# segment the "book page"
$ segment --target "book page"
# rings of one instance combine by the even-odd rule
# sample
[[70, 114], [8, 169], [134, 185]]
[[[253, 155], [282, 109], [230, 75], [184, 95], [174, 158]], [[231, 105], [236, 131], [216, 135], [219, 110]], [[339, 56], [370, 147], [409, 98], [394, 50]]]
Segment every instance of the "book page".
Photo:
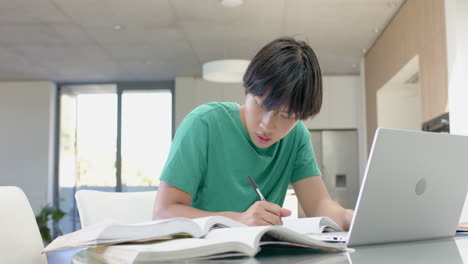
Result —
[[137, 240], [157, 238], [163, 236], [178, 234], [187, 234], [197, 238], [205, 234], [196, 222], [188, 218], [176, 217], [178, 218], [173, 218], [148, 222], [133, 224], [122, 224], [109, 226], [99, 237], [99, 239], [105, 240], [120, 239]]
[[343, 231], [343, 229], [334, 222], [334, 221], [327, 217], [307, 217], [309, 218], [289, 219], [285, 219], [283, 223], [283, 227], [290, 229], [302, 234], [317, 234], [325, 232], [332, 232]]
[[204, 235], [208, 233], [211, 230], [216, 228], [235, 227], [241, 227], [246, 226], [245, 224], [238, 222], [226, 217], [220, 216], [208, 216], [210, 217], [206, 217], [193, 219], [193, 221], [197, 223], [203, 231]]
[[221, 241], [196, 238], [186, 238], [182, 239], [172, 240], [158, 243], [152, 243], [128, 245], [115, 245], [104, 248], [88, 249], [98, 254], [106, 260], [118, 260], [122, 263], [165, 261], [183, 259], [207, 259], [223, 257], [227, 255], [240, 256], [254, 256], [256, 251], [242, 243], [231, 241]]
[[114, 222], [103, 222], [96, 225], [91, 226], [87, 228], [83, 229], [58, 237], [49, 244], [42, 252], [46, 252], [77, 247], [85, 247], [94, 243], [93, 241], [98, 240], [99, 236], [110, 224], [114, 224]]
[[281, 226], [250, 226], [246, 227], [221, 229], [216, 229], [209, 232], [204, 238], [208, 240], [225, 241], [235, 241], [243, 243], [259, 251], [259, 246], [270, 244], [285, 245], [299, 247], [315, 248], [320, 249], [334, 251], [344, 251], [347, 245], [335, 243], [329, 243], [320, 241]]
[[260, 243], [260, 246], [267, 245], [279, 245], [308, 248], [316, 249], [333, 252], [341, 252], [347, 250], [345, 243], [331, 243], [318, 240], [306, 235], [301, 234], [281, 226], [272, 226], [264, 235], [259, 243]]
[[155, 240], [168, 239], [175, 235], [186, 234], [195, 237], [203, 236], [205, 233], [196, 222], [191, 219], [185, 218], [173, 218], [134, 224], [120, 224], [108, 221], [79, 230], [72, 233], [61, 236], [57, 238], [45, 248], [43, 252], [53, 251], [62, 249], [82, 247], [87, 247], [120, 243], [125, 242], [131, 242]]
[[229, 228], [217, 229], [211, 230], [205, 237], [206, 240], [211, 239], [219, 241], [237, 241], [245, 244], [254, 249], [258, 249], [258, 242], [264, 233], [270, 226], [246, 226], [244, 227]]

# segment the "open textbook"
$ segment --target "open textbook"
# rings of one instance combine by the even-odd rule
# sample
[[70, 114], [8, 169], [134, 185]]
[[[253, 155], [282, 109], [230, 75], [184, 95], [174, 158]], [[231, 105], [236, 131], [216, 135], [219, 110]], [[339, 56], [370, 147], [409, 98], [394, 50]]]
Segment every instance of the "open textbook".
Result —
[[121, 224], [111, 221], [107, 221], [58, 237], [45, 248], [42, 252], [47, 252], [72, 248], [79, 248], [92, 247], [130, 242], [139, 242], [174, 239], [182, 236], [201, 237], [205, 235], [212, 229], [223, 227], [240, 227], [246, 225], [225, 217], [219, 216], [211, 216], [202, 218], [192, 219], [180, 217], [133, 224]]
[[287, 218], [283, 220], [283, 227], [293, 230], [299, 233], [308, 235], [309, 234], [319, 234], [325, 232], [340, 232], [345, 231], [331, 219], [327, 217], [307, 217], [309, 218], [289, 219]]
[[[139, 261], [122, 261], [118, 264], [133, 263], [179, 263], [218, 264], [251, 264], [274, 263], [317, 264], [326, 264], [351, 263], [350, 253], [344, 252], [325, 254], [317, 254], [317, 251], [291, 247], [280, 247], [272, 245], [274, 246], [262, 246], [260, 252], [254, 257], [240, 257], [216, 259], [204, 257], [183, 260], [163, 261], [158, 261], [152, 260], [151, 262]], [[72, 260], [72, 264], [106, 263], [111, 264], [119, 261], [110, 261], [103, 257], [95, 248], [92, 249], [84, 250], [80, 251], [73, 255]]]
[[92, 248], [86, 251], [97, 255], [107, 263], [140, 263], [185, 260], [203, 260], [229, 257], [254, 256], [259, 252], [262, 246], [269, 246], [273, 245], [314, 249], [321, 251], [334, 252], [343, 252], [347, 251], [345, 243], [333, 243], [323, 242], [281, 226], [250, 226], [246, 227], [226, 228], [216, 229], [211, 231], [203, 238], [184, 238], [173, 240], [158, 242], [138, 244], [126, 244]]
[[277, 245], [309, 248], [327, 251], [337, 252], [346, 250], [346, 245], [342, 243], [327, 243], [312, 238], [306, 235], [328, 231], [341, 231], [340, 227], [330, 219], [326, 217], [305, 218], [286, 220], [283, 226], [259, 226], [251, 227], [222, 216], [214, 216], [195, 219], [181, 218], [174, 218], [138, 224], [126, 224], [104, 223], [93, 226], [59, 237], [46, 247], [43, 252], [79, 247], [92, 247], [89, 251], [97, 253], [108, 261], [137, 262], [144, 261], [148, 259], [162, 261], [180, 259], [193, 259], [214, 258], [230, 256], [253, 256], [259, 251], [261, 246], [268, 245]]

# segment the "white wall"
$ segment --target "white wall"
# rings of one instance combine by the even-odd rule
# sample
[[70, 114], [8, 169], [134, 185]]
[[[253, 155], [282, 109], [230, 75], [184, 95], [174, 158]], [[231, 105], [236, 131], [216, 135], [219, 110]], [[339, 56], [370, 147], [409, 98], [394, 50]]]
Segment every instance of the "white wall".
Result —
[[[448, 78], [449, 82], [448, 86], [450, 121], [450, 129], [452, 134], [468, 135], [468, 80], [467, 76], [468, 72], [468, 1], [464, 0], [446, 0], [445, 3], [447, 35]], [[468, 197], [467, 197], [463, 213], [460, 220], [463, 221], [468, 221]]]
[[[323, 102], [321, 111], [316, 117], [305, 122], [309, 129], [357, 129], [358, 137], [358, 143], [359, 180], [362, 181], [367, 161], [367, 157], [365, 111], [365, 94], [363, 84], [364, 76], [323, 76], [323, 83], [324, 88], [323, 95]], [[361, 71], [363, 74], [364, 60], [362, 60]]]
[[[394, 128], [410, 130], [421, 130], [422, 118], [421, 92], [419, 79], [413, 80], [415, 76], [419, 78], [419, 68], [420, 60], [417, 54], [380, 88], [377, 90], [377, 127], [382, 128]], [[407, 80], [412, 80], [411, 82]]]
[[197, 77], [177, 77], [175, 81], [175, 115], [176, 129], [184, 117], [199, 105], [211, 102], [236, 102], [243, 105], [245, 101], [245, 93], [242, 84], [226, 84], [210, 82]]
[[50, 82], [0, 82], [0, 185], [12, 185], [19, 186], [26, 194], [33, 209], [37, 213], [40, 207], [48, 203], [50, 197], [48, 192], [52, 177], [52, 153], [54, 109], [53, 102], [55, 95], [55, 85]]
[[446, 0], [446, 14], [447, 36], [448, 68], [449, 90], [448, 88], [449, 98], [450, 124], [451, 132], [457, 134], [468, 135], [468, 77], [467, 79], [468, 70], [468, 1], [464, 0]]
[[360, 96], [361, 88], [361, 81], [359, 76], [323, 76], [323, 98], [322, 107], [320, 113], [315, 117], [306, 121], [305, 123], [309, 129], [356, 129], [358, 126], [358, 110], [357, 106]]
[[385, 88], [381, 89], [377, 92], [377, 123], [379, 128], [394, 128], [410, 130], [421, 130], [421, 97], [419, 89], [419, 85], [414, 85], [413, 88], [403, 89], [400, 87], [389, 87], [388, 91]]
[[[362, 89], [361, 84], [360, 76], [323, 76], [323, 83], [324, 87], [323, 96], [323, 105], [320, 113], [314, 118], [305, 122], [308, 128], [313, 129], [356, 129], [358, 126], [358, 121], [357, 104], [360, 99]], [[180, 123], [187, 114], [196, 107], [202, 104], [215, 101], [222, 102], [229, 101], [243, 104], [245, 100], [244, 89], [242, 84], [222, 84], [205, 81], [199, 78], [191, 77], [177, 77], [175, 83], [175, 90], [176, 106], [175, 110], [176, 120], [176, 127]]]

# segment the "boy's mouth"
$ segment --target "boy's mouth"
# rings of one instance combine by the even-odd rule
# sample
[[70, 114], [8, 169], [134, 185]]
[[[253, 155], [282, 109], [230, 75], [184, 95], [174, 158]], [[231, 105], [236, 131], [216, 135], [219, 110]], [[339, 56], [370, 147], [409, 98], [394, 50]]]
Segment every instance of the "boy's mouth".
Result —
[[272, 139], [270, 138], [269, 138], [263, 135], [256, 134], [257, 140], [262, 143], [267, 143]]

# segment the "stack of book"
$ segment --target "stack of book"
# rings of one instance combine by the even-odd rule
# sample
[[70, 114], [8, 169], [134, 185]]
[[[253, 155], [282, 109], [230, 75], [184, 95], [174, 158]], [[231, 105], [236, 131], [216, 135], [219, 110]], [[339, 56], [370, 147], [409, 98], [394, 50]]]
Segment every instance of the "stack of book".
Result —
[[325, 252], [344, 252], [348, 250], [344, 243], [333, 243], [320, 241], [311, 237], [311, 235], [329, 231], [342, 231], [340, 227], [330, 219], [326, 217], [305, 218], [286, 221], [283, 226], [248, 226], [225, 217], [217, 216], [198, 218], [199, 219], [175, 218], [135, 224], [122, 224], [110, 222], [106, 222], [58, 237], [44, 249], [43, 253], [72, 248], [88, 248], [88, 252], [97, 255], [101, 259], [109, 263], [129, 263], [159, 261], [190, 260], [223, 258], [227, 257], [254, 256], [260, 251], [262, 246], [273, 245], [314, 249]]

